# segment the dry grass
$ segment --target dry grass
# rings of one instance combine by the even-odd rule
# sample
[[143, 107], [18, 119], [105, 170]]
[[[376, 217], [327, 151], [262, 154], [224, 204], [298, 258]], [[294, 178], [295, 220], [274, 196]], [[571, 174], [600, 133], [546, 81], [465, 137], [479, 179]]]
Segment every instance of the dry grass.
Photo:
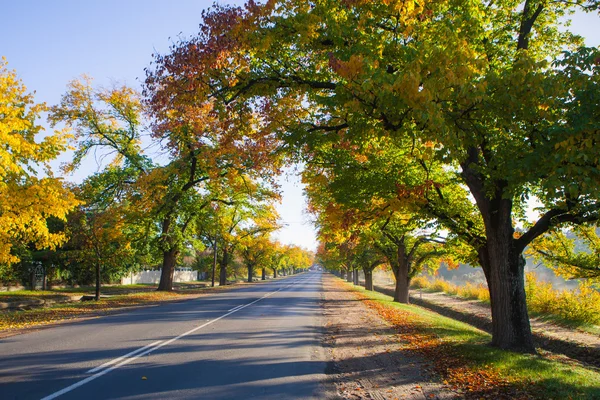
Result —
[[[551, 284], [547, 282], [539, 281], [534, 273], [527, 273], [526, 278], [526, 293], [529, 310], [532, 314], [554, 320], [568, 325], [583, 326], [588, 326], [600, 325], [600, 292], [592, 287], [589, 283], [581, 283], [577, 290], [560, 290], [553, 288]], [[442, 279], [431, 280], [422, 276], [413, 279], [411, 287], [446, 293], [467, 299], [478, 300], [487, 303], [491, 302], [487, 285], [467, 283], [461, 286], [456, 285]]]

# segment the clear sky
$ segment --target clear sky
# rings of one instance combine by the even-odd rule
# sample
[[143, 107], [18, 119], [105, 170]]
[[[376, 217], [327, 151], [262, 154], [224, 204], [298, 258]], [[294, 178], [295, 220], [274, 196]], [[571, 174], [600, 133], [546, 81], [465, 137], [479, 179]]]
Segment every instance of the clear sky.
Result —
[[[179, 34], [185, 37], [196, 34], [202, 11], [214, 2], [207, 0], [55, 0], [51, 1], [39, 0], [0, 0], [1, 19], [0, 28], [0, 56], [6, 56], [10, 69], [15, 69], [29, 90], [36, 90], [36, 101], [51, 105], [59, 102], [68, 82], [84, 73], [93, 77], [98, 84], [107, 86], [114, 82], [124, 83], [138, 88], [144, 77], [144, 70], [152, 60], [153, 52], [166, 53]], [[302, 186], [297, 177], [287, 174], [281, 181], [283, 192], [283, 202], [278, 208], [284, 228], [275, 235], [281, 242], [298, 244], [313, 251], [316, 247], [315, 231], [304, 212], [305, 202], [302, 192]], [[78, 181], [95, 169], [95, 163], [90, 161], [87, 170], [82, 170], [70, 179]], [[241, 1], [228, 1], [220, 3], [241, 3]]]
[[[144, 77], [144, 68], [150, 64], [153, 52], [166, 53], [179, 34], [186, 37], [196, 33], [201, 17], [201, 11], [213, 4], [212, 0], [24, 0], [0, 0], [1, 19], [0, 26], [0, 56], [6, 56], [11, 69], [15, 69], [29, 90], [36, 90], [36, 101], [51, 105], [59, 102], [68, 82], [84, 73], [94, 77], [98, 84], [107, 86], [114, 82], [124, 83], [138, 88]], [[285, 243], [294, 243], [312, 249], [316, 246], [315, 232], [304, 212], [305, 203], [302, 193], [302, 186], [297, 178], [290, 176], [281, 179], [284, 200], [279, 208], [283, 223], [288, 225], [278, 233], [278, 238]], [[578, 15], [574, 19], [572, 30], [587, 38], [587, 45], [598, 45], [600, 41], [598, 14]], [[72, 179], [77, 180], [95, 168], [90, 166], [90, 171], [83, 171]], [[239, 3], [243, 2], [231, 0], [219, 3]]]

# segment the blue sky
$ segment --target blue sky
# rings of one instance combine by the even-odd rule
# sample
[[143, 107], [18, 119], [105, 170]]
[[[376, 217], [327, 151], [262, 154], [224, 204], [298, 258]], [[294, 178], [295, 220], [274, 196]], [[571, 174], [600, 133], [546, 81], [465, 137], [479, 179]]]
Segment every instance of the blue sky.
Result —
[[[104, 0], [100, 1], [74, 0], [35, 1], [31, 0], [6, 1], [0, 0], [2, 19], [0, 26], [0, 55], [6, 56], [10, 69], [15, 69], [29, 90], [36, 90], [36, 101], [51, 105], [59, 102], [68, 82], [84, 73], [94, 78], [97, 84], [109, 86], [113, 81], [137, 87], [144, 78], [144, 68], [150, 64], [154, 52], [166, 53], [178, 35], [189, 36], [197, 32], [202, 10], [210, 6], [213, 1], [195, 0], [158, 1], [154, 0]], [[279, 208], [282, 221], [286, 226], [275, 236], [284, 243], [293, 243], [315, 250], [316, 242], [314, 229], [303, 212], [305, 205], [301, 185], [295, 176], [281, 177], [283, 201]], [[78, 181], [96, 168], [96, 163], [89, 159], [88, 166], [69, 179]]]
[[[68, 82], [84, 73], [93, 77], [98, 84], [107, 86], [114, 82], [124, 83], [138, 88], [144, 77], [144, 69], [151, 61], [153, 52], [165, 53], [178, 35], [188, 36], [196, 33], [202, 11], [214, 2], [207, 0], [52, 0], [0, 0], [2, 19], [0, 26], [0, 56], [6, 56], [10, 69], [15, 69], [29, 90], [36, 90], [36, 100], [51, 105], [59, 102]], [[311, 249], [316, 247], [315, 232], [303, 212], [304, 208], [301, 185], [296, 177], [281, 178], [283, 193], [283, 202], [279, 209], [283, 221], [289, 224], [277, 235], [283, 243], [295, 243]], [[598, 25], [600, 21], [597, 14], [577, 14], [571, 29], [585, 37], [588, 45], [600, 45]], [[77, 180], [94, 169], [94, 163], [90, 163], [87, 170], [82, 171], [73, 179]], [[238, 0], [220, 3], [242, 3]]]

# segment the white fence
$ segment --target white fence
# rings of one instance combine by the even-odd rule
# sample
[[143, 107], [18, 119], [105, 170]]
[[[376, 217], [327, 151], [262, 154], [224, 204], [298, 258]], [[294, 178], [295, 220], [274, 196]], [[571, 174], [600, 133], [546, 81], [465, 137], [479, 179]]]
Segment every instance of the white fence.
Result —
[[[161, 270], [156, 270], [152, 271], [142, 271], [137, 273], [133, 273], [128, 276], [122, 277], [121, 284], [125, 285], [130, 284], [158, 284], [160, 280]], [[175, 270], [173, 282], [184, 282], [195, 281], [198, 279], [198, 275], [196, 271], [184, 270]]]

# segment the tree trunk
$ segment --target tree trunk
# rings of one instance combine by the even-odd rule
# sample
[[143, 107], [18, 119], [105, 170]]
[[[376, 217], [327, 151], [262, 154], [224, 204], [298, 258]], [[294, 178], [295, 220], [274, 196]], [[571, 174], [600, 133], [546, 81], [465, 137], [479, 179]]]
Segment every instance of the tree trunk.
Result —
[[159, 291], [172, 291], [174, 273], [177, 257], [179, 252], [178, 248], [174, 248], [163, 252], [163, 260], [160, 280], [158, 288]]
[[346, 281], [352, 283], [353, 281], [353, 271], [349, 269], [348, 269], [346, 277]]
[[512, 235], [505, 232], [513, 230], [512, 223], [507, 227], [498, 227], [495, 232], [487, 233], [487, 245], [479, 251], [479, 258], [485, 274], [490, 294], [490, 298], [492, 318], [492, 344], [498, 347], [522, 352], [535, 353], [535, 348], [532, 336], [526, 301], [524, 274], [525, 260], [521, 253], [515, 250]]
[[227, 270], [229, 254], [226, 248], [223, 248], [223, 256], [221, 260], [220, 266], [220, 270], [219, 285], [223, 286], [227, 284]]
[[340, 277], [341, 279], [345, 279], [345, 271], [344, 269], [340, 269]]
[[409, 287], [410, 279], [408, 276], [408, 269], [401, 266], [395, 271], [396, 282], [394, 296], [394, 301], [400, 303], [409, 304]]
[[266, 280], [266, 268], [263, 267], [262, 270], [261, 280], [264, 280], [262, 281]]
[[474, 198], [483, 220], [485, 228], [485, 242], [480, 245], [478, 249], [479, 260], [484, 271], [490, 294], [490, 298], [492, 318], [492, 345], [502, 348], [522, 352], [535, 353], [535, 349], [528, 315], [524, 285], [524, 267], [525, 263], [522, 253], [523, 249], [518, 247], [514, 236], [513, 217], [512, 212], [513, 204], [511, 199], [505, 198], [505, 190], [507, 183], [501, 180], [491, 182], [495, 187], [490, 197], [490, 188], [486, 189], [485, 178], [472, 167], [480, 162], [479, 150], [471, 147], [468, 154], [469, 158], [462, 165], [462, 175]]
[[277, 270], [275, 269], [273, 269], [273, 278], [277, 278]]
[[354, 285], [359, 285], [359, 271], [360, 270], [356, 269], [353, 271], [353, 275]]
[[176, 263], [176, 259], [178, 255], [178, 247], [169, 240], [169, 235], [172, 233], [170, 228], [172, 221], [171, 216], [169, 215], [163, 219], [162, 224], [161, 239], [165, 245], [169, 243], [169, 250], [163, 251], [163, 258], [160, 281], [158, 288], [159, 291], [172, 291], [173, 277]]
[[101, 280], [101, 271], [100, 264], [96, 262], [95, 278], [96, 276], [95, 289], [95, 299], [97, 302], [100, 298]]
[[363, 270], [365, 277], [365, 289], [368, 290], [373, 291], [373, 272], [371, 269], [367, 268], [363, 268]]
[[249, 283], [253, 282], [253, 266], [249, 265], [247, 266], [248, 272], [248, 281]]
[[396, 281], [394, 296], [394, 301], [400, 303], [409, 304], [409, 286], [411, 278], [409, 273], [410, 271], [410, 264], [407, 258], [406, 249], [403, 243], [397, 243], [397, 250], [396, 259], [392, 266]]
[[218, 251], [217, 244], [217, 240], [216, 236], [214, 241], [213, 256], [212, 274], [211, 283], [211, 287], [214, 287], [215, 285], [215, 278], [217, 263], [217, 249]]

